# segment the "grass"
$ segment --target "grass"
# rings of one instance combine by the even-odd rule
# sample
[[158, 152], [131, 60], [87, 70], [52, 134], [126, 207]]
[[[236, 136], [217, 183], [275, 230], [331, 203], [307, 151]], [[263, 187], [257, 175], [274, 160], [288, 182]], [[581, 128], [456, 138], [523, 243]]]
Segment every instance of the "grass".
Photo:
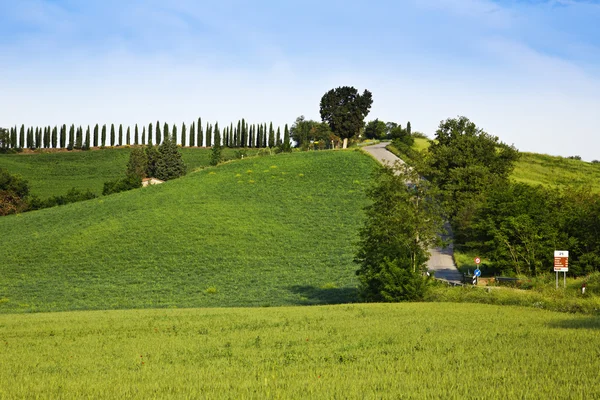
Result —
[[[66, 194], [68, 190], [74, 187], [81, 190], [90, 190], [100, 196], [102, 192], [104, 182], [124, 176], [131, 148], [108, 148], [103, 150], [60, 152], [42, 152], [15, 154], [0, 154], [0, 168], [4, 168], [14, 174], [19, 174], [29, 182], [31, 193], [42, 198]], [[208, 166], [211, 149], [199, 148], [182, 148], [181, 152], [189, 172], [201, 167]], [[235, 149], [225, 148], [223, 154], [226, 159], [234, 159]], [[254, 154], [258, 150], [248, 150], [249, 155]]]
[[295, 153], [246, 159], [203, 170], [164, 184], [59, 207], [0, 218], [3, 242], [0, 248], [0, 313], [13, 312], [170, 307], [252, 306], [337, 303], [356, 300], [356, 266], [352, 261], [357, 233], [362, 221], [362, 209], [367, 202], [364, 192], [376, 162], [358, 150]]
[[86, 312], [0, 316], [0, 382], [0, 398], [300, 398], [351, 398], [360, 399], [393, 398], [599, 398], [598, 371], [600, 367], [600, 318], [555, 313], [542, 310], [469, 304], [429, 303], [407, 304], [372, 304], [282, 308], [155, 310]]
[[512, 178], [516, 181], [534, 185], [538, 185], [562, 187], [569, 186], [590, 186], [594, 192], [600, 192], [600, 163], [593, 164], [588, 162], [543, 154], [529, 153], [521, 153], [521, 159], [516, 163]]

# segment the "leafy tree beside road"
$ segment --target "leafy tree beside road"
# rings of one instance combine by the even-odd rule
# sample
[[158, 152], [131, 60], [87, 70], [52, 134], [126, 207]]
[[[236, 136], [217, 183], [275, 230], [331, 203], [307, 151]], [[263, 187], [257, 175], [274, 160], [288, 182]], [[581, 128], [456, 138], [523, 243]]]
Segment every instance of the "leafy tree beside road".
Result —
[[372, 94], [366, 89], [361, 96], [354, 87], [345, 86], [333, 89], [324, 94], [320, 103], [320, 114], [323, 122], [327, 122], [333, 133], [344, 140], [344, 148], [346, 148], [348, 139], [352, 137], [357, 136], [364, 125], [364, 119], [369, 113], [372, 103]]

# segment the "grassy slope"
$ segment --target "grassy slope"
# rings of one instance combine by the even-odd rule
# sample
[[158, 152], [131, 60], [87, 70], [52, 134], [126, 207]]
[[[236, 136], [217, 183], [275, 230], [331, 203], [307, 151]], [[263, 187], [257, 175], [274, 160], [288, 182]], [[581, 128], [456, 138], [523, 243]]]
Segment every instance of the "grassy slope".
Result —
[[0, 315], [0, 398], [206, 398], [357, 398], [590, 398], [599, 398], [598, 371], [600, 367], [600, 319], [524, 308], [442, 303], [413, 303], [281, 308], [159, 310], [60, 313], [56, 314]]
[[356, 284], [352, 259], [353, 246], [361, 220], [361, 211], [367, 200], [364, 194], [375, 161], [358, 151], [292, 153], [271, 157], [251, 158], [200, 171], [164, 184], [65, 206], [0, 218], [3, 241], [0, 251], [0, 312], [119, 308], [280, 305], [287, 304], [308, 304], [353, 300]]
[[[520, 160], [515, 164], [515, 168], [512, 175], [513, 180], [533, 185], [555, 186], [560, 187], [569, 185], [578, 186], [589, 186], [596, 192], [600, 192], [600, 163], [593, 164], [583, 161], [568, 159], [563, 157], [534, 153], [522, 152]], [[426, 139], [417, 138], [413, 147], [419, 151], [425, 150], [430, 146], [430, 141]]]
[[[19, 174], [29, 181], [32, 194], [45, 198], [55, 195], [63, 195], [70, 189], [74, 187], [83, 190], [88, 189], [97, 194], [101, 194], [104, 182], [121, 177], [125, 171], [130, 152], [130, 148], [111, 148], [102, 150], [47, 153], [36, 153], [0, 155], [0, 167], [6, 169], [12, 173]], [[198, 148], [182, 148], [182, 155], [189, 171], [209, 165], [210, 149]], [[235, 149], [224, 149], [225, 158], [234, 158]]]

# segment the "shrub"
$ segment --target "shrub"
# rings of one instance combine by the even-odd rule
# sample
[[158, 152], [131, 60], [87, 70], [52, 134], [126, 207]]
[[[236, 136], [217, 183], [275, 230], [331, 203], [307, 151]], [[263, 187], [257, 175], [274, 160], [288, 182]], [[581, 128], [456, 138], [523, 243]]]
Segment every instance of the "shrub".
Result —
[[105, 195], [131, 190], [142, 186], [142, 179], [138, 176], [131, 175], [124, 178], [105, 182], [102, 194]]

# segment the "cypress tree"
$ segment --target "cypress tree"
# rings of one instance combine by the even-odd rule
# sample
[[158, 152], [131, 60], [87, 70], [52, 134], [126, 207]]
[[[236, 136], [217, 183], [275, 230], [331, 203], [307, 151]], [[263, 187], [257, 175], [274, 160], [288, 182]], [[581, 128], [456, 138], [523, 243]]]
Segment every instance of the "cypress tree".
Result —
[[[148, 130], [148, 144], [151, 145], [152, 145], [153, 137], [153, 127], [152, 123], [149, 123]], [[143, 145], [147, 144], [146, 143], [143, 136], [141, 144]]]
[[63, 124], [61, 127], [59, 142], [59, 147], [61, 148], [65, 148], [66, 142], [66, 124]]
[[106, 124], [104, 124], [102, 128], [101, 135], [101, 147], [104, 148], [106, 144], [106, 135], [107, 137], [106, 130]]
[[98, 147], [98, 139], [99, 127], [97, 123], [94, 128], [93, 137], [93, 145], [94, 147]]
[[[146, 129], [144, 125], [143, 128], [141, 139], [141, 144], [144, 145], [146, 140]], [[148, 136], [150, 145], [151, 145], [152, 141], [152, 138], [151, 131]], [[150, 123], [149, 128], [152, 126]]]
[[211, 124], [207, 122], [206, 131], [205, 146], [207, 147], [211, 147], [211, 143], [212, 129], [210, 125]]
[[160, 128], [160, 124], [158, 120], [157, 119], [155, 134], [155, 143], [156, 145], [160, 145], [162, 138], [162, 136]]
[[165, 141], [169, 139], [170, 137], [169, 131], [169, 127], [167, 123], [165, 121], [163, 128], [163, 141]]
[[17, 141], [18, 143], [16, 129], [12, 127], [9, 129], [10, 141], [10, 147], [12, 148], [16, 148], [17, 146]]
[[43, 144], [43, 148], [48, 148], [50, 139], [49, 134], [50, 133], [46, 126], [45, 128], [44, 126], [43, 134], [43, 138], [42, 142]]
[[186, 138], [187, 134], [185, 122], [183, 122], [182, 125], [181, 142], [181, 147], [185, 147], [186, 142]]
[[83, 144], [83, 133], [82, 128], [81, 126], [77, 128], [76, 133], [76, 138], [74, 148], [77, 149], [81, 149]]
[[173, 126], [172, 136], [172, 140], [177, 146], [177, 141], [178, 137], [177, 132], [177, 127], [175, 123]]
[[237, 127], [235, 131], [234, 138], [235, 136], [235, 147], [240, 147], [241, 145], [241, 121], [238, 120]]
[[52, 148], [56, 148], [57, 146], [58, 133], [58, 129], [56, 125], [52, 130], [51, 137], [51, 146]]
[[85, 150], [89, 150], [90, 148], [90, 127], [88, 124], [86, 131], [85, 140], [83, 148]]
[[111, 124], [110, 139], [110, 145], [112, 148], [115, 144], [115, 131], [114, 124]]
[[42, 128], [36, 128], [35, 135], [35, 148], [37, 149], [41, 147], [41, 146]]
[[196, 143], [197, 147], [201, 147], [203, 146], [204, 134], [203, 128], [201, 123], [201, 119], [199, 117], [198, 121], [197, 128], [196, 136], [197, 134], [197, 141]]
[[24, 147], [25, 149], [25, 129], [24, 124], [21, 125], [19, 136], [19, 147], [23, 149]]
[[284, 137], [282, 147], [282, 151], [287, 152], [291, 152], [291, 146], [289, 130], [288, 126], [286, 123], [284, 130]]
[[135, 124], [134, 133], [134, 145], [138, 145], [139, 143], [139, 132], [137, 123]]
[[248, 147], [251, 148], [253, 147], [253, 134], [254, 136], [253, 129], [254, 125], [250, 125], [249, 128], [248, 135], [249, 139], [248, 142]]
[[246, 124], [245, 119], [242, 119], [241, 125], [240, 138], [240, 146], [244, 148], [247, 147], [247, 137]]
[[234, 128], [232, 138], [232, 147], [237, 147], [238, 134], [237, 129], [238, 128]]
[[195, 122], [192, 122], [192, 124], [190, 130], [189, 141], [189, 145], [190, 147], [194, 147], [195, 145]]
[[280, 146], [282, 142], [281, 137], [280, 127], [277, 128], [276, 141], [276, 146]]
[[123, 145], [123, 131], [122, 124], [119, 125], [118, 138], [118, 145], [121, 146]]
[[218, 125], [216, 122], [214, 130], [215, 134], [214, 139], [214, 144], [212, 148], [210, 163], [212, 165], [218, 165], [222, 158], [221, 152], [222, 154], [221, 141], [221, 137]]
[[69, 135], [67, 148], [68, 150], [72, 150], [74, 148], [75, 134], [75, 128], [73, 124], [72, 124], [69, 129]]
[[28, 148], [32, 148], [32, 137], [31, 128], [28, 128], [27, 131], [26, 135], [27, 137], [26, 144]]
[[275, 145], [275, 139], [273, 127], [272, 122], [271, 122], [269, 127], [269, 131], [268, 144], [269, 148], [273, 148]]
[[224, 137], [223, 141], [224, 143], [224, 147], [229, 147], [229, 135], [228, 128], [227, 126], [224, 130]]
[[411, 136], [412, 129], [411, 128], [411, 124], [409, 120], [407, 123], [406, 129], [406, 133], [407, 131], [408, 136]]

